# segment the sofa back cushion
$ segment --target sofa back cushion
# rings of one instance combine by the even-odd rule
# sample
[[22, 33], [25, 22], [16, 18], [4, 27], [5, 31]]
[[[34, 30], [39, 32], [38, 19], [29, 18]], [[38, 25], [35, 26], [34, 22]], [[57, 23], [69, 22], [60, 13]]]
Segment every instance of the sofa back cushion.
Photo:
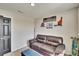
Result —
[[50, 45], [57, 46], [60, 44], [56, 42], [52, 42], [47, 40], [46, 43]]
[[63, 43], [63, 38], [62, 37], [58, 37], [54, 36], [44, 35], [38, 34], [36, 38], [37, 41], [40, 42], [44, 43], [55, 46], [60, 45], [58, 44]]
[[46, 36], [46, 40], [49, 41], [57, 43], [63, 43], [63, 38], [62, 37], [50, 36]]
[[45, 43], [46, 39], [46, 36], [44, 35], [37, 35], [36, 41], [37, 39], [37, 41]]

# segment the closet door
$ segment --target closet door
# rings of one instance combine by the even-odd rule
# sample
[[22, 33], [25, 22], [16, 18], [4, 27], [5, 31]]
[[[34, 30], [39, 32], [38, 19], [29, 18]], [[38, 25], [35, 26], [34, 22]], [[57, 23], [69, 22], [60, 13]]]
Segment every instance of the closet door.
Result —
[[3, 38], [2, 40], [3, 34], [2, 36], [3, 32], [3, 26], [2, 25], [3, 21], [3, 17], [1, 15], [0, 17], [0, 56], [3, 55], [3, 49], [4, 51], [3, 44]]
[[2, 55], [10, 51], [11, 51], [11, 19], [9, 18], [4, 17], [0, 18], [0, 55]]

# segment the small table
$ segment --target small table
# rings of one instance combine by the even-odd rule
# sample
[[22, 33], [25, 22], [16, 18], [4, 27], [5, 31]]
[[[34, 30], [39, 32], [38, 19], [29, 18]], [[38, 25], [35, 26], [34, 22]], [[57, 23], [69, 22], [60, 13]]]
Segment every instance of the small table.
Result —
[[29, 49], [25, 50], [21, 52], [21, 56], [43, 56], [43, 55], [39, 53], [32, 49]]

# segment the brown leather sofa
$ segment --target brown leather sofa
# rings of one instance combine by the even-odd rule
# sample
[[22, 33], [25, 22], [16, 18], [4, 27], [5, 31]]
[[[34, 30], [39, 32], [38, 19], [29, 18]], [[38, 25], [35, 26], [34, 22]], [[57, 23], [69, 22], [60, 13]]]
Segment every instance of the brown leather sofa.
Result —
[[34, 39], [29, 40], [29, 42], [30, 48], [31, 48], [45, 56], [51, 56], [56, 55], [54, 56], [60, 55], [64, 55], [65, 47], [65, 45], [63, 43], [63, 38], [62, 37], [58, 37], [54, 36], [44, 35], [38, 34], [36, 38]]

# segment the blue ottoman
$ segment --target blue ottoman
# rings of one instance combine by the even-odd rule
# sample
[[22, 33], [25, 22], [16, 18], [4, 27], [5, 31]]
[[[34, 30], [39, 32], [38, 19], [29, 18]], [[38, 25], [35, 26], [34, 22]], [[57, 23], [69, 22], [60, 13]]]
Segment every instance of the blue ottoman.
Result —
[[21, 52], [22, 57], [23, 56], [43, 56], [41, 54], [37, 52], [32, 49], [28, 49]]

